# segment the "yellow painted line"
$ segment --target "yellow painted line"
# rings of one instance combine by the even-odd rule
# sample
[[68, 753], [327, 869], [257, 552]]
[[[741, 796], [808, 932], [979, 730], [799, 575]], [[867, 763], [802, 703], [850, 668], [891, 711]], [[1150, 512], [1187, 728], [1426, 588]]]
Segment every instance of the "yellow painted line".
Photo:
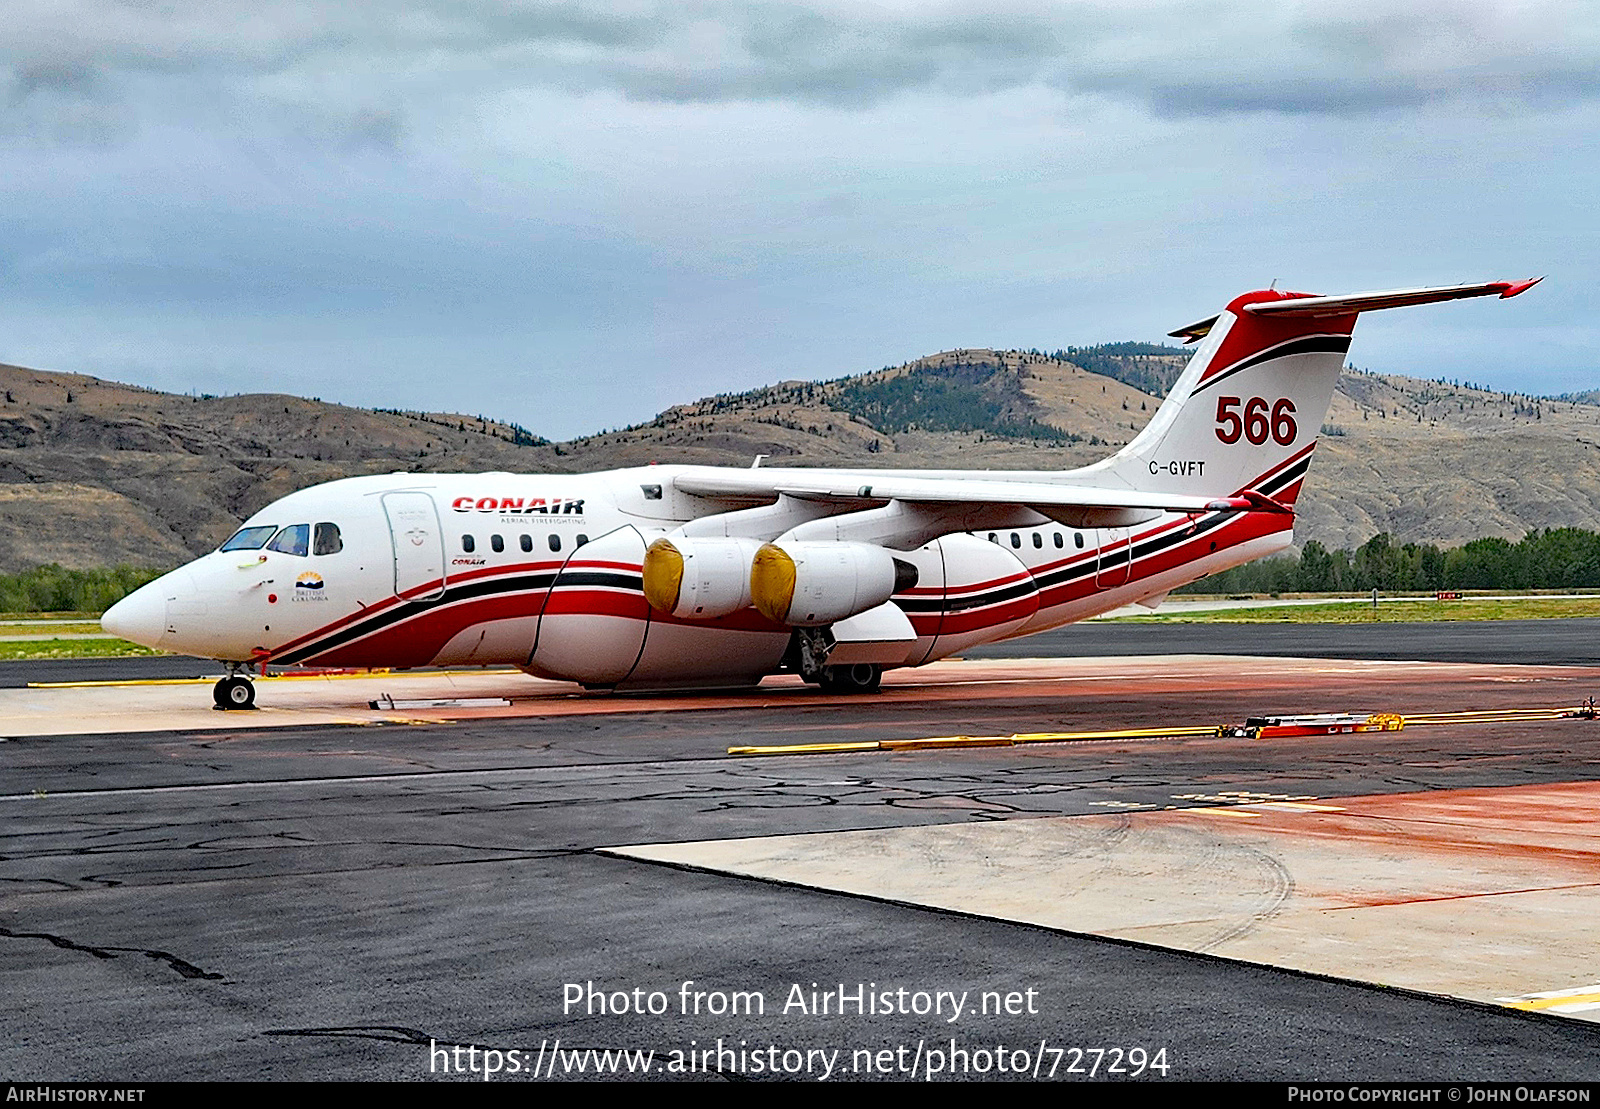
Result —
[[1425, 719], [1407, 722], [1416, 727], [1457, 725], [1461, 726], [1491, 724], [1512, 724], [1560, 721], [1564, 717], [1557, 715], [1552, 716], [1492, 718], [1469, 720], [1437, 720]]
[[195, 684], [212, 684], [216, 679], [200, 678], [187, 678], [183, 679], [150, 679], [103, 681], [57, 682], [29, 682], [27, 688], [52, 689], [106, 687], [190, 685]]
[[1534, 998], [1503, 1004], [1508, 1008], [1526, 1011], [1543, 1011], [1570, 1005], [1593, 1005], [1600, 1004], [1600, 992], [1589, 992]]
[[1002, 736], [953, 736], [922, 739], [880, 741], [878, 745], [880, 749], [889, 751], [904, 750], [1012, 746], [1012, 737]]
[[1219, 815], [1237, 818], [1258, 819], [1262, 814], [1243, 810], [1238, 808], [1224, 807], [1226, 808], [1183, 808], [1172, 811], [1189, 814]]
[[1406, 724], [1414, 726], [1456, 724], [1536, 722], [1567, 718], [1566, 712], [1546, 712], [1521, 714], [1475, 715], [1468, 717], [1445, 715], [1410, 717], [1406, 718]]
[[1174, 729], [1147, 729], [1073, 733], [1025, 733], [1006, 736], [948, 736], [872, 741], [765, 746], [733, 746], [726, 749], [729, 755], [773, 755], [870, 752], [936, 749], [998, 747], [1047, 742], [1079, 742], [1135, 738], [1181, 737], [1195, 735], [1214, 736], [1218, 730], [1214, 727], [1190, 727]]
[[[401, 671], [384, 668], [352, 673], [291, 673], [273, 674], [253, 680], [264, 682], [356, 680], [399, 678], [417, 678], [521, 675], [522, 671], [514, 669], [480, 670]], [[64, 682], [28, 682], [28, 688], [48, 689], [188, 685], [214, 683], [215, 677], [108, 680]]]
[[1407, 724], [1428, 724], [1486, 722], [1508, 722], [1520, 720], [1533, 720], [1556, 719], [1578, 712], [1578, 708], [1543, 707], [1522, 709], [1510, 708], [1506, 709], [1408, 715], [1404, 718]]
[[1102, 740], [1155, 738], [1179, 738], [1195, 736], [1216, 736], [1218, 730], [1217, 726], [1192, 726], [1175, 728], [1131, 729], [1094, 732], [1060, 733], [1020, 733], [1009, 738], [1017, 744], [1043, 742], [1080, 742]]
[[[726, 749], [729, 755], [768, 755], [862, 753], [878, 751], [995, 747], [1040, 743], [1061, 743], [1217, 736], [1222, 729], [1213, 725], [1078, 732], [1051, 732], [1019, 733], [1008, 736], [946, 736], [896, 740], [763, 746], [734, 746]], [[1433, 724], [1509, 722], [1557, 720], [1576, 710], [1555, 708], [1530, 708], [1409, 716], [1394, 714], [1376, 714], [1400, 720], [1401, 726]], [[1337, 806], [1294, 805], [1298, 811], [1319, 812], [1345, 811]], [[1356, 731], [1367, 734], [1398, 730], [1392, 727], [1360, 727]], [[1229, 810], [1232, 815], [1255, 816], [1260, 814], [1240, 813]], [[1276, 803], [1288, 807], [1294, 803]], [[1295, 738], [1270, 736], [1264, 738]]]
[[877, 741], [825, 743], [775, 746], [734, 746], [727, 749], [730, 755], [767, 755], [829, 753], [849, 753], [877, 751], [881, 749]]

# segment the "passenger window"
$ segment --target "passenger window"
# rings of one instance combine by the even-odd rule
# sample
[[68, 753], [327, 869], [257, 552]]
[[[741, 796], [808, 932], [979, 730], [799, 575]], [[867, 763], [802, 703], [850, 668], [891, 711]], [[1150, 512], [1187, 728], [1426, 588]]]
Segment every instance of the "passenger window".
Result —
[[1033, 541], [1033, 546], [1038, 549], [1043, 547], [1043, 538], [1041, 533], [1035, 532], [1032, 537]]
[[263, 547], [276, 531], [276, 525], [247, 527], [239, 530], [221, 546], [220, 551], [258, 550]]
[[503, 553], [505, 546], [503, 538], [500, 534], [493, 534], [490, 541], [493, 552], [498, 553]]
[[1064, 542], [1062, 534], [1059, 531], [1053, 534], [1054, 546], [1058, 549], [1064, 548]]
[[1022, 545], [1021, 538], [1018, 533], [1013, 532], [1010, 535], [1011, 546], [1015, 549], [1019, 549]]
[[576, 537], [576, 546], [580, 547], [587, 544], [589, 541], [588, 535], [580, 533]]
[[342, 538], [340, 530], [337, 524], [329, 522], [320, 522], [315, 525], [313, 551], [315, 555], [325, 555], [336, 554], [342, 551]]
[[1084, 546], [1084, 539], [1081, 532], [1075, 532], [1074, 535], [1075, 546], [1081, 550]]
[[519, 543], [520, 549], [524, 552], [531, 552], [533, 548], [532, 534], [524, 533], [519, 538]]
[[475, 539], [471, 534], [462, 535], [461, 542], [462, 550], [466, 553], [473, 553], [475, 549]]
[[997, 543], [1000, 541], [995, 533], [989, 533], [987, 538], [989, 542], [993, 543]]
[[548, 543], [549, 549], [553, 552], [558, 552], [562, 549], [562, 544], [560, 535], [552, 532], [548, 537]]
[[641, 490], [645, 500], [662, 500], [662, 485], [651, 485], [641, 485]]
[[310, 524], [298, 524], [283, 528], [269, 545], [269, 549], [283, 553], [304, 557], [308, 554], [310, 537]]

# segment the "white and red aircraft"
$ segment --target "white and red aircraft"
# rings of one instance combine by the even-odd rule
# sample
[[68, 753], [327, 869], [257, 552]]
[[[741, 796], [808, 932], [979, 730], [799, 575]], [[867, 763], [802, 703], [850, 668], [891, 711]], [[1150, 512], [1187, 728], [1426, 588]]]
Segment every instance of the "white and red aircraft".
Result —
[[986, 642], [1036, 633], [1137, 601], [1152, 607], [1178, 585], [1286, 548], [1292, 540], [1294, 506], [1360, 312], [1484, 295], [1516, 296], [1539, 279], [1335, 296], [1264, 290], [1238, 296], [1220, 314], [1171, 333], [1200, 346], [1147, 427], [1113, 457], [1072, 471], [900, 471], [662, 465], [582, 475], [400, 473], [335, 481], [288, 495], [256, 513], [221, 548], [137, 590], [104, 614], [106, 631], [150, 647], [224, 661], [229, 672], [214, 688], [219, 707], [248, 709], [255, 701], [251, 674], [267, 666], [386, 667], [514, 665], [534, 675], [612, 689], [740, 685], [788, 670], [833, 692], [874, 690], [884, 669], [920, 665]]

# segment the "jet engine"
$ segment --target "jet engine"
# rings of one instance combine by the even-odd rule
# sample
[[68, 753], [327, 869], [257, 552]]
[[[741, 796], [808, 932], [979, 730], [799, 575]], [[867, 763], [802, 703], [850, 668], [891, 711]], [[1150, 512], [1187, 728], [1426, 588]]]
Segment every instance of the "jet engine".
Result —
[[862, 543], [782, 541], [761, 546], [754, 556], [750, 572], [750, 598], [759, 612], [775, 622], [795, 626], [819, 626], [839, 621], [882, 605], [894, 594], [914, 586], [919, 577], [913, 564], [894, 557], [884, 548]]
[[682, 619], [714, 619], [743, 609], [751, 605], [751, 563], [762, 541], [748, 538], [690, 538], [656, 539], [644, 554], [642, 574], [644, 593], [652, 608]]

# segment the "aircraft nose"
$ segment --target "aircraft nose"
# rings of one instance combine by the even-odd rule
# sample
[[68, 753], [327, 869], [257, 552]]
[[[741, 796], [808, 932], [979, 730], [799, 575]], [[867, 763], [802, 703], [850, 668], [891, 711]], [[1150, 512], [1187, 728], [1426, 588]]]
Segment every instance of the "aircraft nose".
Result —
[[101, 618], [101, 626], [108, 633], [142, 645], [155, 648], [166, 629], [166, 590], [157, 588], [158, 583], [150, 583], [136, 590], [110, 607]]

